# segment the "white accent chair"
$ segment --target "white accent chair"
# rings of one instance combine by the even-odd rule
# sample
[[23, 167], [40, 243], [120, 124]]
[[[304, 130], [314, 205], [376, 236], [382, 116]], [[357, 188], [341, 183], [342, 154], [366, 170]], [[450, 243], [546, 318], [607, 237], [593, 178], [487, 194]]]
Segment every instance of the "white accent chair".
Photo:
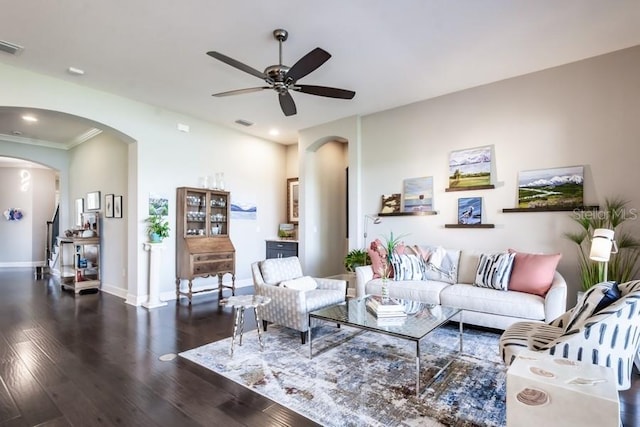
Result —
[[640, 340], [640, 281], [636, 280], [617, 285], [622, 296], [610, 305], [594, 314], [595, 309], [605, 292], [612, 284], [603, 282], [587, 290], [577, 305], [550, 323], [518, 322], [506, 329], [500, 340], [500, 353], [506, 365], [510, 366], [521, 350], [531, 350], [570, 360], [584, 361], [614, 369], [618, 390], [625, 390], [629, 388], [633, 364], [636, 357]]
[[255, 294], [270, 297], [272, 302], [264, 306], [258, 308], [260, 317], [263, 321], [264, 330], [266, 331], [268, 322], [277, 324], [300, 331], [302, 344], [305, 344], [309, 326], [309, 312], [340, 303], [345, 301], [347, 284], [345, 280], [322, 278], [313, 278], [317, 284], [317, 288], [312, 290], [300, 290], [279, 286], [281, 282], [299, 278], [303, 275], [298, 257], [270, 258], [260, 262], [253, 263], [251, 267], [254, 284]]

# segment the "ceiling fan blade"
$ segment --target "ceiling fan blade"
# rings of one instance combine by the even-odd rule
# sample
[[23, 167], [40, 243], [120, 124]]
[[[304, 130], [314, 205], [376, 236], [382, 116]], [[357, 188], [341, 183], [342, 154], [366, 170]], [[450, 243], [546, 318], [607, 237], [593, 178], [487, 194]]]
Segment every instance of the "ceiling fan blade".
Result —
[[351, 99], [355, 96], [355, 92], [349, 90], [341, 89], [330, 87], [310, 85], [297, 85], [291, 89], [293, 89], [304, 93], [321, 96], [334, 98], [347, 99]]
[[225, 55], [215, 51], [210, 51], [206, 54], [225, 63], [233, 67], [264, 80], [268, 78], [264, 73]]
[[294, 82], [310, 73], [318, 68], [328, 60], [331, 56], [329, 53], [318, 47], [317, 47], [299, 60], [292, 66], [287, 74], [286, 79], [290, 82]]
[[266, 89], [271, 89], [269, 88], [271, 87], [268, 86], [264, 87], [257, 87], [228, 91], [214, 94], [211, 96], [220, 97], [243, 94], [248, 93], [260, 91]]
[[289, 116], [296, 115], [297, 111], [295, 103], [291, 95], [288, 91], [286, 91], [278, 94], [279, 102], [282, 110], [285, 116]]

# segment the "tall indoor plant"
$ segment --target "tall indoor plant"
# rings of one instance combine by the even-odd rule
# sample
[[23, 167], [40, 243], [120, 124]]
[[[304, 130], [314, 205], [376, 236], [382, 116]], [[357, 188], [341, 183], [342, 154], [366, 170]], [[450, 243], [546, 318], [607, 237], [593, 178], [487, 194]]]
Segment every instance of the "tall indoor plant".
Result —
[[583, 291], [588, 289], [602, 280], [601, 264], [590, 260], [589, 256], [592, 236], [595, 229], [602, 228], [614, 230], [618, 249], [618, 253], [612, 254], [608, 266], [607, 276], [609, 280], [623, 283], [632, 279], [638, 271], [637, 261], [640, 256], [640, 241], [623, 228], [624, 221], [638, 217], [636, 211], [632, 209], [627, 209], [627, 201], [617, 198], [612, 199], [606, 199], [604, 209], [597, 211], [583, 211], [575, 214], [572, 218], [582, 228], [577, 232], [566, 232], [564, 236], [576, 243], [578, 250], [578, 258]]

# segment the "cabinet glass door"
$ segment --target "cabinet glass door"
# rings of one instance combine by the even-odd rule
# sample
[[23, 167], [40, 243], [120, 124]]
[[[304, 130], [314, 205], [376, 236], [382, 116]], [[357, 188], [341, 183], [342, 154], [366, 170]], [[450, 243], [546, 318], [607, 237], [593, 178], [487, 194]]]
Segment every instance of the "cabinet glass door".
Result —
[[210, 208], [210, 236], [228, 235], [227, 220], [228, 222], [227, 213], [227, 208], [228, 198], [226, 194], [215, 193], [211, 193]]
[[185, 220], [185, 234], [188, 236], [206, 236], [206, 218], [207, 212], [206, 205], [207, 201], [206, 192], [202, 192], [188, 191], [185, 202], [186, 206], [185, 213], [186, 211]]

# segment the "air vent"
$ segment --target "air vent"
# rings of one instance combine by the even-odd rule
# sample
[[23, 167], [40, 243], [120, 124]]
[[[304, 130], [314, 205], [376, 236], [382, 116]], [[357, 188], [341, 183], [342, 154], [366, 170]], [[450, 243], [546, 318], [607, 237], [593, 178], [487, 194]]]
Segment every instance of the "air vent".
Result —
[[3, 51], [12, 55], [16, 55], [20, 53], [24, 48], [21, 46], [5, 41], [0, 40], [0, 51]]
[[243, 126], [248, 127], [254, 125], [254, 123], [243, 119], [239, 119], [234, 122]]

